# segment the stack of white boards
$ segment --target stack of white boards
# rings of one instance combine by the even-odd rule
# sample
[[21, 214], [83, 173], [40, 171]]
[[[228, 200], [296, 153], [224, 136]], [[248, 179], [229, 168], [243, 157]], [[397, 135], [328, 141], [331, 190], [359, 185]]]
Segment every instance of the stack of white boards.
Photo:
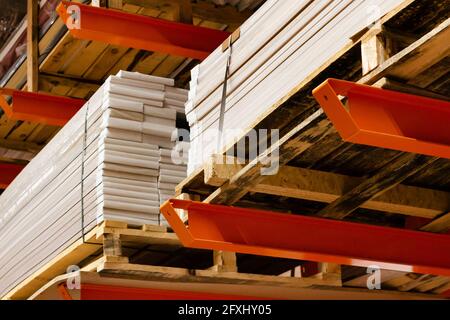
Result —
[[[191, 146], [188, 167], [188, 175], [205, 163], [213, 153], [222, 153], [241, 138], [262, 119], [266, 117], [279, 102], [293, 94], [298, 87], [313, 75], [344, 49], [353, 43], [351, 38], [367, 28], [376, 26], [376, 22], [388, 12], [403, 4], [405, 0], [294, 0], [268, 0], [240, 27], [240, 38], [233, 43], [227, 88], [222, 144], [218, 144], [218, 131], [225, 72], [230, 49], [223, 51], [222, 47], [217, 48], [209, 57], [192, 70], [189, 97], [186, 107], [186, 114], [191, 130]], [[218, 146], [226, 147], [218, 151]]]
[[[187, 177], [187, 169], [186, 165], [188, 160], [188, 153], [184, 151], [189, 150], [189, 142], [181, 141], [178, 140], [174, 148], [170, 149], [160, 148], [160, 172], [158, 180], [158, 185], [160, 204], [162, 204], [173, 196], [174, 191], [177, 185]], [[168, 224], [163, 215], [160, 215], [160, 224], [164, 225], [168, 225]]]
[[[160, 195], [158, 187], [172, 172], [184, 171], [186, 166], [170, 164], [170, 158], [164, 157], [164, 165], [160, 164], [162, 155], [175, 146], [175, 141], [170, 140], [175, 129], [176, 111], [167, 106], [174, 101], [179, 104], [182, 98], [166, 98], [166, 92], [175, 92], [173, 80], [127, 72], [119, 72], [117, 76], [111, 76], [94, 95], [25, 168], [0, 197], [0, 297], [5, 294], [28, 276], [41, 267], [104, 220], [122, 221], [132, 225], [160, 224]], [[164, 195], [174, 194], [174, 189], [165, 188]]]

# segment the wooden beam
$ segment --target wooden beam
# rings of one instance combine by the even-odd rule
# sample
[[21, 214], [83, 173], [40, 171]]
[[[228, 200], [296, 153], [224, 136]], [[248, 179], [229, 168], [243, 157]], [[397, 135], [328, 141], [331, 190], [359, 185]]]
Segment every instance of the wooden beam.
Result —
[[385, 36], [388, 39], [386, 40], [391, 42], [391, 48], [395, 51], [392, 53], [397, 53], [402, 50], [399, 49], [401, 48], [405, 48], [409, 46], [419, 39], [419, 38], [416, 34], [405, 32], [405, 31], [385, 26], [383, 26], [382, 31]]
[[417, 36], [405, 32], [382, 26], [377, 25], [368, 31], [365, 36], [361, 40], [362, 68], [362, 73], [364, 76], [381, 65], [395, 54], [399, 52], [404, 48], [409, 46], [417, 40]]
[[369, 37], [362, 39], [361, 44], [362, 66], [362, 72], [364, 76], [376, 68], [383, 63], [390, 57], [392, 52], [390, 46], [390, 41], [388, 41], [386, 36], [381, 32]]
[[121, 244], [120, 235], [112, 233], [110, 234], [104, 234], [103, 241], [103, 251], [105, 256], [118, 256], [116, 257], [122, 256], [122, 248]]
[[92, 0], [91, 5], [97, 7], [107, 7], [107, 0]]
[[117, 9], [121, 10], [123, 6], [123, 0], [109, 0], [108, 3], [108, 7], [113, 9]]
[[38, 0], [27, 0], [27, 85], [28, 91], [35, 92], [39, 91], [38, 84], [38, 58], [38, 17], [39, 7]]
[[237, 272], [237, 258], [235, 253], [233, 252], [215, 251], [213, 251], [213, 267], [209, 270], [214, 270], [218, 272]]
[[70, 97], [77, 98], [86, 99], [93, 95], [97, 91], [100, 86], [96, 81], [90, 81], [86, 79], [80, 79], [73, 77], [54, 75], [50, 74], [40, 73], [39, 78], [39, 85], [40, 91], [47, 92], [51, 94], [59, 95], [63, 94]]
[[[204, 0], [200, 0], [192, 3], [192, 15], [198, 19], [229, 25], [239, 25], [249, 18], [254, 13], [250, 10], [239, 11], [234, 6], [217, 6], [210, 2]], [[186, 0], [123, 0], [124, 3], [135, 5], [148, 8], [150, 7], [163, 9], [165, 7], [175, 4], [182, 4]]]
[[[364, 181], [364, 178], [354, 177], [333, 173], [287, 166], [283, 166], [277, 175], [264, 177], [262, 181], [247, 191], [253, 192], [328, 203], [335, 201], [339, 198]], [[402, 185], [398, 185], [384, 193], [362, 204], [361, 208], [433, 219], [450, 208], [450, 193], [441, 191]], [[216, 156], [205, 168], [204, 175], [206, 184], [219, 187], [225, 183], [241, 170], [245, 165], [235, 163], [234, 158], [226, 158], [220, 162], [216, 159], [220, 156]]]
[[426, 88], [430, 86], [438, 79], [444, 79], [443, 77], [449, 72], [450, 68], [450, 55], [417, 76], [411, 79], [407, 83], [413, 86], [422, 88]]
[[178, 20], [183, 23], [189, 24], [193, 24], [193, 13], [191, 0], [179, 0], [179, 10], [178, 15], [179, 13], [179, 18]]
[[0, 147], [0, 162], [11, 162], [25, 165], [34, 158], [35, 154], [35, 153], [30, 152], [26, 151], [22, 151]]
[[417, 76], [425, 70], [447, 57], [450, 53], [450, 18], [408, 47], [390, 58], [361, 79], [359, 83], [373, 84], [381, 78], [386, 76], [398, 79], [412, 79]]
[[192, 270], [180, 268], [155, 266], [120, 263], [103, 262], [99, 266], [97, 270], [102, 276], [113, 275], [129, 277], [142, 281], [146, 280], [155, 281], [173, 281], [189, 283], [193, 282], [210, 283], [238, 284], [241, 285], [247, 284], [252, 285], [267, 285], [281, 287], [293, 287], [295, 288], [308, 287], [316, 285], [340, 287], [340, 279], [334, 278], [318, 279], [313, 277], [307, 278], [292, 278], [267, 275], [250, 274], [233, 272], [217, 272], [214, 270]]
[[15, 140], [5, 139], [0, 139], [0, 148], [13, 149], [11, 150], [25, 151], [35, 153], [39, 152], [43, 147], [43, 146], [32, 142], [28, 142]]
[[204, 166], [203, 173], [204, 171], [204, 183], [211, 186], [220, 187], [226, 183], [236, 174], [242, 169], [246, 166], [240, 162], [235, 158], [230, 156], [215, 154], [211, 158]]
[[334, 201], [325, 208], [318, 212], [318, 216], [337, 219], [343, 219], [368, 201], [393, 188], [409, 177], [436, 161], [438, 158], [407, 153], [403, 153], [376, 173], [338, 199]]
[[427, 97], [440, 100], [450, 101], [450, 97], [433, 92], [413, 85], [407, 84], [402, 83], [391, 79], [386, 78], [382, 78], [373, 85], [373, 86], [385, 89], [411, 94], [419, 96]]
[[235, 175], [225, 184], [219, 188], [208, 197], [205, 202], [220, 204], [232, 204], [236, 202], [246, 194], [250, 188], [260, 183], [265, 178], [261, 174], [261, 169], [268, 167], [265, 164], [269, 163], [272, 156], [277, 153], [279, 154], [278, 163], [280, 167], [284, 165], [305, 151], [311, 146], [334, 130], [330, 122], [326, 120], [322, 110], [318, 110], [305, 120], [296, 126], [260, 156], [247, 165]]
[[121, 10], [123, 6], [123, 0], [92, 0], [91, 5], [94, 6], [99, 7], [103, 7], [108, 8]]
[[434, 220], [421, 228], [420, 230], [425, 231], [437, 233], [448, 233], [450, 230], [450, 212], [445, 214], [444, 214]]
[[78, 83], [81, 86], [87, 86], [98, 89], [102, 85], [102, 81], [94, 80], [90, 80], [85, 78], [67, 75], [63, 74], [53, 73], [41, 72], [39, 80], [43, 79], [43, 82], [48, 82], [53, 83], [56, 85], [77, 86]]
[[[412, 78], [448, 55], [450, 48], [450, 41], [444, 42], [449, 36], [448, 19], [419, 40], [392, 57], [361, 79], [360, 83], [372, 84], [387, 75], [398, 75], [403, 74], [406, 80]], [[247, 165], [224, 185], [219, 188], [205, 200], [212, 203], [233, 203], [237, 201], [247, 193], [249, 189], [260, 183], [263, 179], [260, 175], [260, 170], [263, 166], [256, 160]], [[309, 129], [302, 132], [303, 128], [299, 130], [299, 126], [310, 126], [306, 123], [301, 123], [277, 143], [273, 148], [279, 148], [280, 158], [280, 166], [284, 165], [310, 147], [314, 142], [307, 145], [301, 140], [307, 137]], [[396, 165], [392, 164], [393, 169], [400, 167], [407, 177], [416, 172], [418, 167], [425, 166], [434, 161], [428, 162], [426, 157], [418, 156], [414, 160], [415, 155], [402, 155]], [[378, 176], [373, 177], [369, 180], [373, 183], [378, 182], [380, 187], [385, 184], [387, 189], [393, 187], [404, 180], [396, 173], [391, 176], [391, 172], [385, 172]], [[359, 191], [364, 192], [365, 201], [361, 202], [362, 198], [357, 201], [361, 204], [383, 192], [372, 188], [371, 192], [360, 187]], [[323, 119], [322, 126], [314, 131], [324, 134], [319, 139], [335, 131], [332, 127], [328, 132], [322, 132], [323, 127], [331, 126], [327, 119]], [[411, 171], [408, 174], [404, 167], [410, 167]], [[386, 177], [386, 182], [382, 182], [382, 175]], [[291, 150], [296, 144], [297, 150]], [[347, 203], [352, 199], [348, 199], [343, 202]], [[322, 214], [327, 215], [326, 210]], [[267, 156], [263, 155], [260, 160]]]

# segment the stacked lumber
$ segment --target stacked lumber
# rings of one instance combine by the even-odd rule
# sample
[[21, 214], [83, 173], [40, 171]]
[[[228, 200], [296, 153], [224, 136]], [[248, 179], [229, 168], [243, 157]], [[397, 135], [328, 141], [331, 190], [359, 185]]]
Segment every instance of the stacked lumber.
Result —
[[171, 178], [174, 172], [182, 172], [186, 167], [173, 165], [165, 155], [175, 146], [175, 141], [170, 141], [176, 128], [176, 112], [170, 105], [184, 103], [181, 93], [176, 97], [167, 93], [179, 92], [173, 86], [174, 80], [121, 71], [118, 75], [109, 77], [105, 83], [72, 119], [60, 131], [30, 163], [4, 192], [0, 197], [0, 297], [21, 281], [53, 258], [104, 220], [122, 221], [132, 225], [160, 224], [160, 194], [158, 184], [165, 187], [164, 196], [175, 193]]
[[[187, 177], [187, 169], [186, 164], [188, 160], [186, 154], [183, 155], [184, 148], [189, 148], [189, 143], [180, 141], [175, 146], [173, 149], [160, 148], [160, 172], [158, 180], [158, 187], [160, 203], [161, 204], [174, 196], [174, 191], [177, 185]], [[160, 224], [164, 225], [168, 225], [168, 224], [163, 215], [160, 215]], [[182, 145], [187, 143], [187, 147]]]
[[[228, 78], [224, 119], [223, 145], [228, 149], [261, 120], [269, 114], [271, 110], [295, 92], [298, 87], [343, 50], [352, 42], [351, 38], [369, 27], [381, 17], [404, 2], [403, 0], [382, 0], [364, 1], [342, 0], [336, 1], [330, 0], [312, 1], [308, 0], [290, 1], [267, 0], [261, 8], [240, 27], [240, 37], [232, 45], [232, 52]], [[191, 129], [191, 145], [188, 168], [189, 174], [202, 165], [214, 153], [219, 153], [226, 150], [217, 150], [218, 130], [225, 71], [230, 50], [220, 47], [192, 71], [189, 98], [186, 107], [187, 118]]]
[[185, 113], [185, 105], [188, 95], [188, 91], [184, 89], [172, 87], [173, 86], [167, 86], [165, 90], [167, 90], [165, 92], [164, 107], [167, 108], [171, 109], [183, 114]]

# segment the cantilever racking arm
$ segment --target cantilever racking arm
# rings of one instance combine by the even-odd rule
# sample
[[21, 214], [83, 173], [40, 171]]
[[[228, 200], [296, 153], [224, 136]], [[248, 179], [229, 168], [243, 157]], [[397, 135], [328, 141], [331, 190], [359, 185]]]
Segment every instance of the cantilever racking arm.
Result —
[[[86, 283], [82, 283], [80, 290], [80, 300], [261, 300], [261, 298], [242, 295], [224, 294], [196, 291], [187, 291], [150, 288], [128, 287], [124, 286], [102, 285]], [[63, 283], [58, 286], [59, 294], [63, 300], [73, 300], [65, 284]]]
[[212, 29], [135, 14], [131, 14], [126, 12], [79, 4], [74, 2], [62, 1], [58, 7], [57, 11], [75, 38], [98, 41], [121, 46], [158, 52], [179, 56], [203, 60], [214, 50], [224, 42], [231, 33]]
[[10, 163], [0, 163], [0, 189], [6, 189], [8, 186], [22, 170], [24, 167], [23, 165]]
[[[8, 118], [14, 120], [18, 120], [42, 123], [50, 125], [61, 126], [65, 125], [72, 117], [83, 105], [86, 102], [83, 100], [51, 95], [40, 93], [28, 92], [17, 90], [4, 88], [0, 88], [0, 108], [2, 108]], [[4, 96], [12, 96], [12, 105], [10, 105]]]
[[[172, 199], [161, 205], [161, 211], [185, 247], [217, 250], [276, 257], [359, 266], [377, 266], [382, 269], [450, 276], [450, 235], [445, 235], [387, 227], [383, 227], [328, 219], [217, 205], [197, 202]], [[176, 209], [182, 209], [188, 211], [188, 226], [184, 224], [177, 214]]]
[[[350, 142], [403, 151], [450, 159], [450, 102], [417, 96], [336, 79], [328, 79], [313, 91], [313, 94], [343, 139]], [[348, 101], [345, 106], [338, 96], [346, 96]]]

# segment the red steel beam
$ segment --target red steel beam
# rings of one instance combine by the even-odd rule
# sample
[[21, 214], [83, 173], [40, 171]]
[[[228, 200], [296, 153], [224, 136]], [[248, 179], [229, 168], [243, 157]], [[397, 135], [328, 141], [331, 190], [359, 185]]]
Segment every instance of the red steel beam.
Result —
[[[373, 146], [446, 158], [450, 158], [450, 106], [449, 102], [392, 91], [335, 79], [329, 79], [313, 91], [314, 96], [345, 141]], [[348, 98], [347, 106], [343, 105], [338, 95], [344, 96]]]
[[[39, 93], [21, 91], [12, 89], [0, 88], [0, 106], [8, 117], [13, 120], [18, 120], [42, 123], [50, 125], [61, 126], [65, 125], [72, 117], [83, 105], [85, 101], [80, 99], [76, 99]], [[12, 96], [12, 105], [9, 104], [5, 98], [5, 96]]]
[[[320, 262], [325, 262], [366, 267], [375, 265], [383, 269], [450, 276], [450, 236], [424, 232], [354, 223], [326, 219], [217, 205], [172, 199], [161, 205], [161, 211], [185, 247], [226, 251]], [[175, 209], [183, 209], [188, 211], [188, 227], [184, 224], [177, 214]]]
[[447, 299], [450, 299], [450, 290], [447, 290], [440, 294], [441, 296]]
[[6, 189], [8, 186], [16, 177], [22, 170], [24, 167], [23, 165], [6, 163], [0, 163], [0, 189]]
[[73, 36], [80, 39], [100, 41], [105, 43], [157, 52], [203, 60], [222, 43], [227, 39], [230, 33], [223, 31], [170, 21], [130, 13], [64, 1], [57, 7], [57, 12], [66, 24]]
[[66, 285], [64, 284], [59, 284], [57, 287], [58, 292], [64, 301], [65, 300], [73, 300], [72, 296], [70, 294]]
[[[172, 290], [148, 288], [142, 288], [91, 284], [81, 284], [81, 300], [262, 300], [260, 298], [242, 295], [235, 295], [212, 293], [205, 292], [185, 291]], [[66, 295], [62, 296], [66, 299]]]

